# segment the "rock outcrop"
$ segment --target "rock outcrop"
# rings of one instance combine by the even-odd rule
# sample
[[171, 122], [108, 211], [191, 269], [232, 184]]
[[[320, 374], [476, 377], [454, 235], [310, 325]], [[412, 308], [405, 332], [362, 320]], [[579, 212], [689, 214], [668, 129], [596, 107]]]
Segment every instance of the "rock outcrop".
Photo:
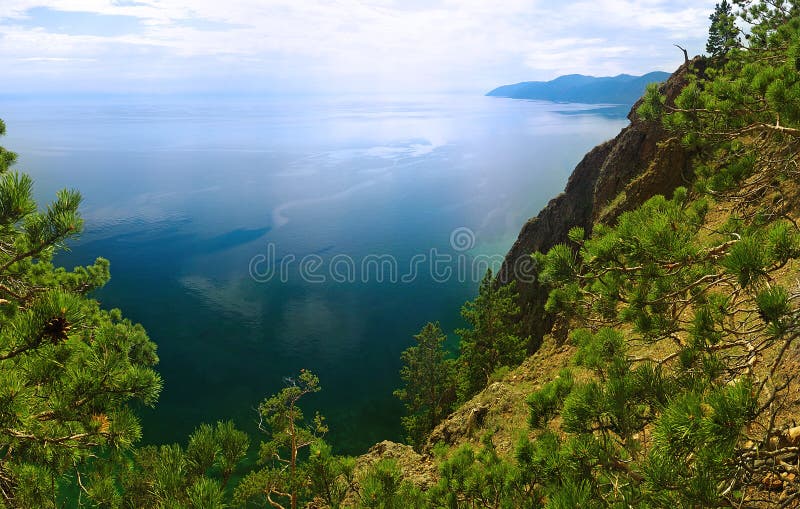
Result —
[[[368, 452], [356, 458], [356, 478], [360, 477], [366, 473], [370, 467], [383, 460], [392, 460], [400, 472], [403, 479], [410, 482], [425, 491], [435, 484], [438, 479], [436, 467], [430, 455], [422, 455], [416, 452], [411, 446], [385, 440], [371, 447]], [[342, 507], [354, 507], [358, 505], [358, 480], [355, 485], [350, 488]], [[318, 507], [324, 507], [323, 503]]]
[[[523, 226], [518, 238], [507, 255], [498, 275], [500, 283], [516, 281], [520, 297], [521, 315], [525, 330], [533, 338], [529, 349], [534, 352], [541, 343], [541, 338], [553, 328], [552, 319], [543, 312], [548, 292], [535, 279], [535, 268], [530, 267], [530, 255], [537, 251], [545, 252], [555, 245], [567, 242], [569, 229], [582, 226], [588, 234], [595, 222], [612, 223], [623, 212], [634, 209], [656, 194], [669, 195], [678, 187], [687, 183], [691, 178], [691, 154], [659, 124], [639, 119], [636, 114], [640, 99], [627, 116], [632, 122], [614, 138], [592, 149], [577, 166], [570, 177], [563, 193], [551, 200], [543, 210]], [[705, 67], [703, 58], [697, 57], [679, 68], [660, 88], [667, 101], [670, 106], [687, 82], [690, 71], [702, 73]]]

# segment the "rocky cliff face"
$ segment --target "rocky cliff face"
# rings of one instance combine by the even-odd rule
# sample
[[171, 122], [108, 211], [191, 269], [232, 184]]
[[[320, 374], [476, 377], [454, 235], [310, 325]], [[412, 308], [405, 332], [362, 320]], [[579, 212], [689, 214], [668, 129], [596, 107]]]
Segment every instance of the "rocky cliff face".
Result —
[[[541, 343], [541, 338], [552, 329], [553, 321], [543, 312], [548, 292], [534, 279], [535, 269], [530, 267], [530, 255], [538, 250], [544, 252], [557, 244], [567, 242], [567, 234], [571, 228], [578, 226], [590, 232], [595, 221], [613, 223], [619, 214], [636, 207], [656, 194], [669, 195], [678, 187], [687, 183], [691, 177], [690, 155], [660, 124], [644, 121], [636, 117], [637, 102], [629, 114], [630, 125], [623, 129], [617, 137], [592, 149], [577, 166], [570, 177], [563, 193], [551, 200], [543, 210], [523, 226], [518, 238], [507, 255], [498, 276], [501, 282], [517, 281], [524, 326], [532, 338], [531, 351], [536, 350]], [[671, 105], [686, 83], [690, 72], [703, 72], [705, 66], [701, 58], [697, 57], [679, 68], [660, 88]]]

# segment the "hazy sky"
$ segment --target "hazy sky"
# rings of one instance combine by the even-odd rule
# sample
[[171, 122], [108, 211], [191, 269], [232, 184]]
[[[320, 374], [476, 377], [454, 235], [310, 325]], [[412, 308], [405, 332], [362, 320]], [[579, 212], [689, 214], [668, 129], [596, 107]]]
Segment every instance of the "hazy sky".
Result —
[[675, 69], [684, 58], [672, 43], [685, 45], [693, 55], [703, 51], [713, 0], [426, 0], [1, 0], [0, 17], [0, 93], [31, 92], [329, 92], [333, 93], [485, 91], [500, 84], [552, 78], [567, 73], [610, 75]]

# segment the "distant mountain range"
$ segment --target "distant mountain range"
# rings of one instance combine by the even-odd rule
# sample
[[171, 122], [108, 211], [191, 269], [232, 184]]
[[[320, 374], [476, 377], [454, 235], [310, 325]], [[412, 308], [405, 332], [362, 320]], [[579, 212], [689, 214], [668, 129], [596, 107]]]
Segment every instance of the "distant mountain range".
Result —
[[649, 83], [665, 81], [671, 74], [657, 71], [640, 76], [634, 76], [623, 74], [612, 77], [595, 77], [576, 74], [562, 76], [547, 82], [525, 82], [499, 87], [489, 92], [486, 96], [504, 97], [509, 98], [543, 100], [557, 102], [571, 102], [593, 104], [617, 104], [632, 105], [641, 97], [646, 87]]

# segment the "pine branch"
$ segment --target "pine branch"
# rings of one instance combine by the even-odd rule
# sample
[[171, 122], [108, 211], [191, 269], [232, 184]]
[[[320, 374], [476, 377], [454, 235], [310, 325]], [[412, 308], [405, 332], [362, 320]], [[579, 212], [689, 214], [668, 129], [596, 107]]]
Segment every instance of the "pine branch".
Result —
[[[276, 509], [284, 509], [286, 508], [282, 505], [274, 501], [271, 497], [272, 492], [267, 492], [266, 497], [270, 505]], [[289, 495], [277, 492], [273, 492], [276, 494], [282, 496], [287, 496]]]

